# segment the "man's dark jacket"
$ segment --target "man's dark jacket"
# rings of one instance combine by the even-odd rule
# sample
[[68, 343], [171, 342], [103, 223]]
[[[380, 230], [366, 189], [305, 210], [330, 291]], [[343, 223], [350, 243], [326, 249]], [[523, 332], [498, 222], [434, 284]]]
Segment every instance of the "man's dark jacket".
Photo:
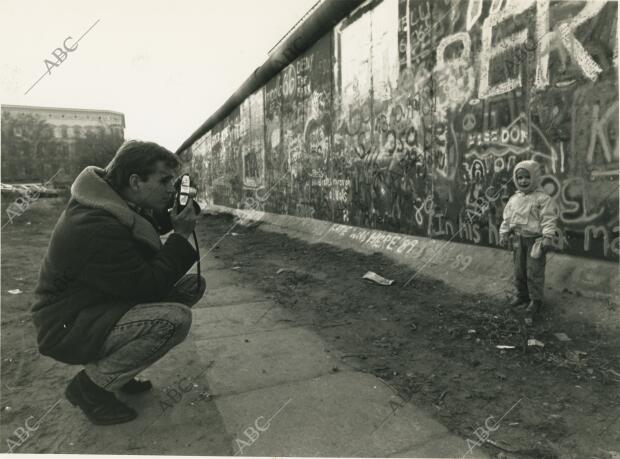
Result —
[[60, 361], [71, 364], [83, 364], [99, 359], [104, 340], [121, 317], [135, 304], [162, 301], [173, 286], [189, 269], [197, 259], [197, 252], [184, 237], [172, 233], [162, 247], [160, 236], [173, 229], [168, 214], [138, 213], [130, 208], [125, 200], [111, 188], [103, 178], [103, 169], [91, 166], [82, 171], [71, 187], [71, 198], [55, 226], [47, 252], [41, 267], [32, 310], [34, 323], [38, 332], [39, 352]]

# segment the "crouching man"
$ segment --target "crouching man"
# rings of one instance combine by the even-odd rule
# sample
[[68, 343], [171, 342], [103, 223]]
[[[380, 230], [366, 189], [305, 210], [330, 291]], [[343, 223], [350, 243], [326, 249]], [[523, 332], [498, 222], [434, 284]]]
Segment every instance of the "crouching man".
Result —
[[[193, 201], [179, 212], [176, 205], [168, 212], [174, 200], [178, 157], [168, 150], [151, 142], [128, 141], [123, 144], [105, 169], [92, 166], [85, 168], [71, 186], [71, 197], [56, 225], [40, 270], [32, 313], [38, 336], [39, 352], [61, 362], [85, 366], [71, 381], [64, 392], [68, 400], [79, 407], [93, 424], [109, 425], [130, 421], [137, 416], [136, 411], [118, 399], [114, 391], [134, 394], [150, 390], [150, 381], [134, 379], [136, 375], [154, 363], [187, 337], [192, 319], [191, 307], [203, 296], [206, 286], [204, 278], [185, 274], [197, 260], [197, 253], [188, 240], [195, 226], [200, 207]], [[173, 231], [162, 246], [160, 235]]]

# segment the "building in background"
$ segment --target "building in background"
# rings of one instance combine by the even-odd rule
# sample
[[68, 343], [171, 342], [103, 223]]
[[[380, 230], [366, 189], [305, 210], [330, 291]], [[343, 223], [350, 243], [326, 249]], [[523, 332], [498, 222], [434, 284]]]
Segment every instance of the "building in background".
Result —
[[55, 181], [62, 183], [70, 183], [83, 168], [89, 165], [105, 166], [124, 139], [125, 117], [121, 112], [102, 110], [10, 105], [1, 105], [2, 125], [1, 176], [3, 182], [34, 182], [45, 181], [62, 169], [55, 177]]

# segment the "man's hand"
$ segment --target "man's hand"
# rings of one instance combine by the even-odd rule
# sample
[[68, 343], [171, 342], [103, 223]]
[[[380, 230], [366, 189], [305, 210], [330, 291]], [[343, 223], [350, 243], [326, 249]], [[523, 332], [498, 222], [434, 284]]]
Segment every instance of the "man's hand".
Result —
[[542, 248], [546, 251], [550, 250], [553, 246], [553, 242], [552, 238], [548, 237], [543, 237], [542, 244]]
[[509, 242], [509, 238], [507, 233], [501, 233], [499, 239], [499, 245], [502, 247], [508, 247]]
[[193, 199], [190, 197], [184, 209], [178, 214], [178, 201], [175, 199], [174, 205], [170, 214], [173, 228], [175, 233], [180, 235], [188, 239], [195, 227], [197, 218], [194, 208]]

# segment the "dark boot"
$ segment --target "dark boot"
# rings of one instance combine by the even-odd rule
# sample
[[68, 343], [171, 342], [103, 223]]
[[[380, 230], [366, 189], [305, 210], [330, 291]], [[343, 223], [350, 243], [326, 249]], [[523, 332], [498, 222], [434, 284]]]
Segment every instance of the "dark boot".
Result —
[[509, 303], [509, 308], [512, 309], [517, 309], [527, 305], [530, 299], [521, 297], [518, 296]]
[[540, 311], [542, 307], [542, 302], [539, 300], [532, 300], [528, 305], [525, 311], [525, 315], [524, 322], [530, 327], [533, 323], [534, 316], [536, 316]]
[[120, 389], [121, 392], [132, 395], [142, 393], [147, 391], [152, 388], [152, 383], [148, 380], [138, 380], [133, 378], [123, 385]]
[[65, 391], [65, 396], [72, 404], [78, 406], [92, 423], [98, 425], [110, 425], [122, 423], [130, 421], [136, 418], [137, 414], [135, 410], [118, 400], [113, 393], [103, 389], [95, 384], [88, 376], [83, 369], [70, 382]]
[[540, 312], [542, 306], [542, 302], [539, 300], [532, 300], [528, 305], [525, 311], [528, 315], [532, 316]]

